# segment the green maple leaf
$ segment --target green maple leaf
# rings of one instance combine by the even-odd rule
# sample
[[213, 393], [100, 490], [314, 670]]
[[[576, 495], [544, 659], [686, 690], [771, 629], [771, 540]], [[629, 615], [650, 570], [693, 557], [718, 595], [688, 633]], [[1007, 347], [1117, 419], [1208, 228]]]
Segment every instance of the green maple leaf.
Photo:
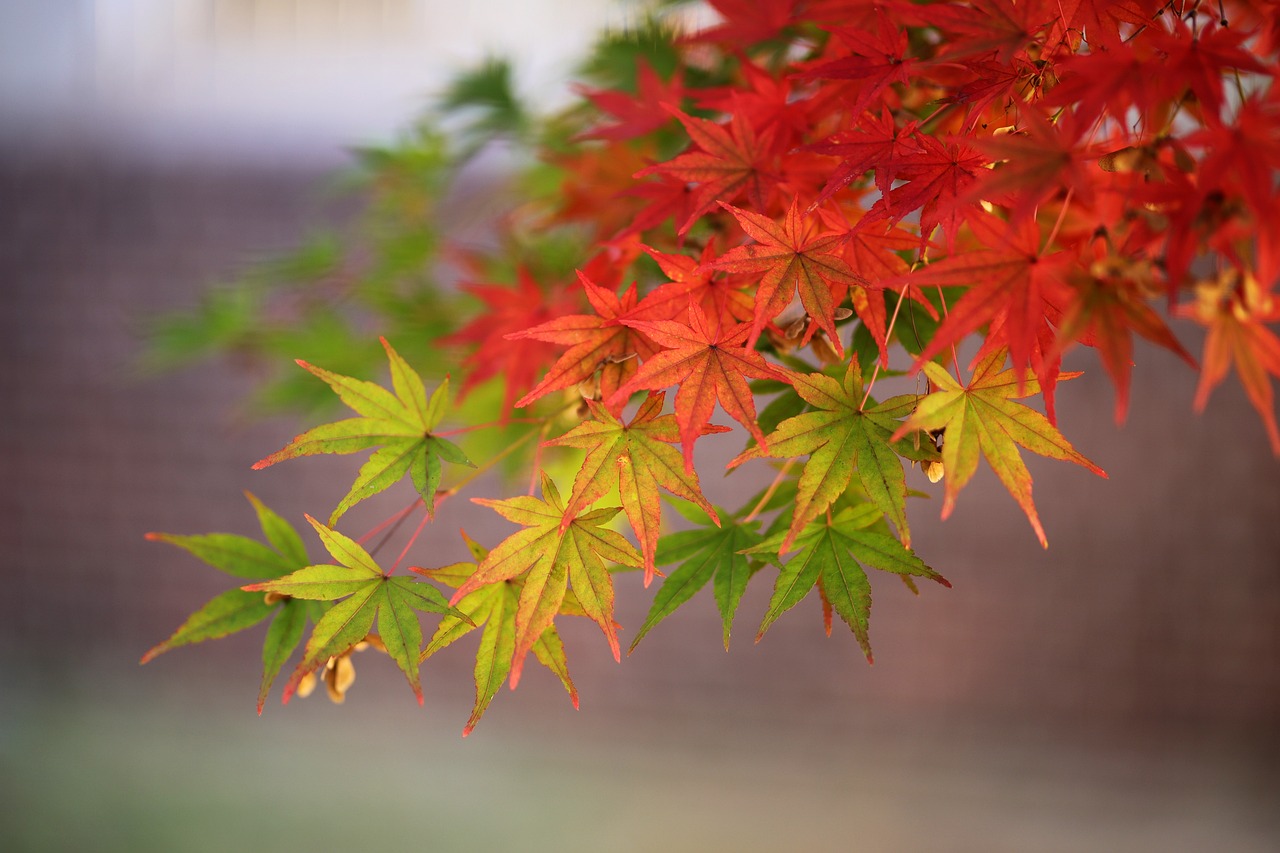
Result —
[[362, 416], [320, 425], [294, 438], [287, 446], [254, 464], [255, 470], [301, 456], [321, 454], [348, 454], [379, 446], [362, 467], [352, 487], [329, 518], [330, 527], [353, 505], [392, 486], [408, 471], [430, 515], [434, 510], [435, 496], [441, 477], [441, 459], [458, 464], [472, 465], [461, 449], [451, 442], [432, 433], [444, 413], [448, 398], [447, 377], [428, 400], [421, 377], [400, 357], [385, 339], [381, 339], [390, 363], [394, 394], [374, 383], [332, 373], [299, 360], [298, 364], [327, 383], [345, 404]]
[[[524, 583], [522, 578], [515, 578], [482, 586], [458, 600], [457, 609], [469, 618], [469, 622], [454, 616], [445, 616], [419, 658], [423, 661], [480, 626], [485, 626], [476, 655], [474, 673], [476, 699], [473, 711], [463, 730], [464, 738], [474, 729], [510, 672], [516, 641], [516, 615]], [[561, 679], [576, 709], [579, 704], [578, 694], [569, 674], [563, 645], [555, 625], [550, 624], [532, 646], [535, 657]], [[458, 563], [437, 569], [411, 568], [411, 570], [457, 588], [477, 572], [477, 563], [482, 563], [490, 551], [471, 540], [464, 531], [463, 535], [476, 562]], [[572, 592], [568, 591], [559, 613], [581, 613]]]
[[974, 370], [969, 385], [961, 386], [940, 364], [929, 362], [922, 367], [937, 390], [922, 399], [913, 415], [897, 429], [896, 438], [912, 429], [945, 430], [942, 454], [945, 482], [942, 518], [947, 518], [953, 509], [957, 495], [975, 473], [980, 455], [986, 458], [995, 473], [1026, 514], [1042, 546], [1049, 547], [1032, 499], [1032, 479], [1018, 451], [1019, 445], [1038, 454], [1060, 460], [1074, 462], [1105, 478], [1105, 472], [1078, 452], [1042, 414], [1013, 400], [1039, 393], [1041, 387], [1029, 370], [1001, 370], [1008, 350], [1002, 348], [985, 357]]
[[506, 538], [481, 561], [476, 571], [460, 585], [450, 601], [453, 606], [483, 586], [524, 576], [515, 616], [515, 634], [510, 677], [513, 689], [518, 683], [524, 659], [561, 609], [570, 584], [584, 613], [600, 626], [616, 659], [621, 659], [613, 617], [614, 594], [612, 580], [603, 560], [638, 568], [643, 564], [640, 554], [619, 534], [604, 526], [622, 509], [618, 507], [597, 509], [572, 518], [567, 525], [562, 525], [566, 508], [553, 481], [543, 472], [542, 479], [543, 500], [528, 496], [505, 500], [472, 499], [478, 504], [489, 506], [505, 518], [527, 527]]
[[760, 568], [742, 553], [759, 544], [762, 538], [756, 522], [742, 523], [735, 519], [721, 527], [717, 519], [715, 526], [703, 523], [699, 528], [665, 535], [658, 543], [656, 562], [660, 565], [679, 564], [679, 568], [669, 574], [658, 591], [648, 614], [632, 643], [629, 651], [633, 651], [645, 635], [660, 622], [712, 581], [715, 600], [722, 619], [724, 646], [729, 649], [730, 633], [735, 614], [749, 579]]
[[466, 618], [464, 614], [450, 607], [440, 592], [431, 585], [385, 574], [365, 549], [353, 540], [307, 516], [329, 553], [340, 565], [324, 564], [308, 566], [271, 581], [248, 585], [241, 589], [253, 592], [273, 592], [296, 599], [337, 602], [319, 619], [306, 646], [303, 658], [285, 688], [285, 702], [293, 695], [302, 679], [332, 657], [343, 654], [367, 637], [377, 619], [377, 632], [388, 654], [403, 671], [420, 704], [424, 701], [420, 685], [418, 656], [422, 643], [421, 627], [415, 611], [429, 611]]
[[855, 471], [870, 500], [895, 524], [904, 545], [910, 548], [910, 532], [905, 512], [906, 484], [900, 455], [923, 461], [938, 458], [931, 441], [894, 440], [894, 431], [902, 426], [898, 419], [912, 410], [917, 398], [913, 395], [905, 395], [863, 408], [865, 393], [858, 359], [851, 359], [842, 382], [820, 373], [804, 374], [788, 371], [792, 387], [800, 398], [815, 409], [783, 420], [767, 438], [767, 450], [752, 446], [728, 464], [731, 468], [749, 459], [762, 457], [785, 458], [810, 455], [800, 478], [791, 526], [781, 544], [783, 552], [789, 550], [802, 529], [847, 491]]
[[[924, 563], [909, 549], [892, 536], [871, 529], [883, 516], [878, 508], [868, 503], [840, 509], [833, 516], [820, 518], [806, 526], [794, 540], [798, 552], [781, 565], [768, 610], [757, 635], [757, 643], [778, 617], [804, 599], [816, 585], [819, 589], [825, 606], [829, 605], [851, 629], [869, 662], [873, 662], [869, 639], [869, 619], [871, 604], [871, 586], [862, 565], [907, 577], [925, 577], [950, 588], [950, 583]], [[790, 534], [779, 531], [759, 544], [746, 550], [747, 554], [778, 554]]]
[[[218, 595], [194, 613], [166, 640], [147, 651], [140, 661], [144, 664], [170, 649], [230, 635], [258, 624], [275, 611], [276, 616], [269, 628], [263, 647], [263, 672], [257, 706], [260, 715], [273, 681], [300, 641], [308, 618], [319, 619], [319, 608], [291, 598], [282, 598], [269, 602], [262, 593], [236, 588]], [[270, 546], [249, 538], [233, 534], [178, 535], [161, 533], [148, 533], [146, 539], [166, 542], [186, 550], [215, 568], [239, 578], [253, 579], [282, 577], [309, 563], [304, 544], [294, 527], [247, 491], [246, 496], [255, 508], [261, 528]]]
[[[617, 487], [624, 510], [641, 546], [647, 587], [653, 577], [661, 523], [660, 487], [701, 507], [718, 526], [720, 520], [702, 494], [696, 473], [686, 471], [680, 453], [670, 445], [681, 440], [675, 415], [660, 415], [665, 394], [651, 392], [629, 424], [624, 424], [601, 405], [588, 401], [592, 417], [561, 437], [545, 442], [545, 446], [569, 446], [588, 450], [587, 455], [577, 476], [561, 523], [562, 529], [585, 508]], [[709, 425], [703, 428], [704, 434], [728, 429]]]

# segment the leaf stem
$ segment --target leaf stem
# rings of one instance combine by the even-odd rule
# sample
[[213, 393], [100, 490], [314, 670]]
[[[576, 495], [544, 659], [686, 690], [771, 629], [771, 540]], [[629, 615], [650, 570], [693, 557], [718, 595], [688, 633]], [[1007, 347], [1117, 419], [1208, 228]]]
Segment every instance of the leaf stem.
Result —
[[431, 516], [431, 514], [424, 511], [422, 518], [415, 530], [391, 567], [386, 573], [388, 576], [394, 573], [398, 568], [409, 550], [415, 543]]
[[[953, 362], [953, 369], [956, 375], [957, 383], [963, 385], [964, 383], [960, 373], [958, 355], [955, 342], [953, 341], [950, 346]], [[941, 304], [944, 322], [949, 316], [945, 295], [940, 284], [937, 288]]]
[[370, 556], [376, 556], [377, 553], [396, 532], [404, 521], [418, 505], [423, 504], [423, 500], [419, 497], [407, 507], [376, 526], [357, 541], [362, 543], [390, 524], [390, 528], [380, 541], [369, 550]]
[[495, 421], [483, 424], [468, 426], [446, 431], [433, 433], [434, 437], [445, 438], [473, 431], [489, 428], [505, 426], [509, 424], [534, 424], [543, 422], [544, 418], [516, 418], [511, 419]]
[[[885, 335], [886, 349], [900, 312], [902, 305], [906, 298], [907, 292], [911, 285], [910, 281], [906, 282], [901, 292], [887, 327]], [[859, 405], [859, 412], [864, 409], [869, 398], [873, 387], [878, 377], [882, 364], [877, 360], [874, 366], [872, 375], [867, 384], [864, 395]], [[913, 265], [908, 274], [913, 271], [917, 265]]]
[[795, 463], [795, 456], [786, 461], [760, 499], [749, 514], [741, 523], [745, 524], [754, 520], [762, 511], [770, 499], [780, 486], [783, 480]]
[[1047, 252], [1058, 234], [1065, 219], [1065, 216], [1071, 202], [1074, 190], [1074, 187], [1069, 187], [1065, 196], [1056, 221], [1041, 250], [1042, 255]]

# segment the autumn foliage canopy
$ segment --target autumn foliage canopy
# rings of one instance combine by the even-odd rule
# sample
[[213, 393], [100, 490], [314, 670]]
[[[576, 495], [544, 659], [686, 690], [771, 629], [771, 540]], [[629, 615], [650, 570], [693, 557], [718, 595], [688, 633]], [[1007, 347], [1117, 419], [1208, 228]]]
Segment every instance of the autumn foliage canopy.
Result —
[[[950, 584], [912, 548], [909, 499], [939, 480], [944, 519], [980, 465], [991, 468], [1047, 548], [1024, 455], [1038, 454], [1106, 475], [1057, 429], [1055, 398], [1067, 352], [1086, 347], [1112, 380], [1117, 422], [1129, 408], [1135, 336], [1171, 351], [1200, 373], [1196, 409], [1234, 372], [1280, 456], [1271, 378], [1279, 375], [1280, 172], [1280, 7], [1272, 0], [1038, 0], [712, 0], [708, 27], [684, 29], [678, 6], [602, 40], [567, 111], [534, 118], [479, 72], [452, 89], [445, 105], [470, 117], [447, 137], [425, 129], [396, 147], [365, 153], [377, 236], [370, 251], [335, 251], [313, 270], [285, 275], [314, 294], [355, 275], [357, 296], [382, 333], [379, 370], [340, 329], [311, 309], [294, 319], [303, 378], [347, 407], [346, 415], [307, 430], [254, 467], [320, 454], [368, 453], [347, 495], [309, 521], [328, 555], [311, 556], [293, 526], [253, 498], [266, 542], [226, 534], [156, 535], [237, 578], [240, 585], [208, 603], [146, 657], [269, 620], [259, 704], [300, 645], [283, 697], [306, 693], [320, 676], [338, 701], [350, 685], [352, 652], [368, 644], [387, 653], [419, 696], [419, 666], [476, 631], [474, 727], [503, 683], [517, 684], [531, 659], [552, 670], [578, 704], [557, 625], [568, 616], [593, 620], [616, 658], [710, 585], [726, 644], [748, 582], [773, 586], [756, 638], [805, 598], [830, 628], [838, 616], [870, 658], [871, 574], [894, 573], [910, 588]], [[452, 175], [495, 139], [529, 152], [487, 245], [451, 237], [438, 209]], [[436, 509], [492, 467], [507, 474], [507, 499], [472, 499], [520, 528], [501, 541], [466, 541], [470, 561], [435, 566], [416, 544], [458, 536], [431, 524]], [[701, 449], [714, 441], [741, 447], [729, 469], [755, 468], [765, 486], [735, 507], [712, 506], [699, 483]], [[357, 539], [336, 529], [347, 510], [407, 479], [415, 501]], [[637, 569], [653, 604], [639, 627], [615, 623], [615, 575]], [[414, 530], [397, 558], [374, 560], [384, 528]]]

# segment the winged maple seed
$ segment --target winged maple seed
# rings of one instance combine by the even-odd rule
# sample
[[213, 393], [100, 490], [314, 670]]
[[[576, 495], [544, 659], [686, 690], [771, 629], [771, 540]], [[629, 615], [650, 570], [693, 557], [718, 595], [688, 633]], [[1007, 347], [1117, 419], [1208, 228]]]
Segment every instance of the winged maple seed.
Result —
[[[324, 667], [323, 680], [328, 697], [336, 704], [342, 704], [356, 677], [354, 664], [351, 659], [353, 654], [371, 647], [386, 653], [386, 648], [377, 634], [368, 634], [363, 641], [357, 643], [345, 652], [329, 658]], [[315, 672], [309, 672], [301, 679], [295, 693], [300, 698], [307, 698], [314, 690], [318, 679]]]

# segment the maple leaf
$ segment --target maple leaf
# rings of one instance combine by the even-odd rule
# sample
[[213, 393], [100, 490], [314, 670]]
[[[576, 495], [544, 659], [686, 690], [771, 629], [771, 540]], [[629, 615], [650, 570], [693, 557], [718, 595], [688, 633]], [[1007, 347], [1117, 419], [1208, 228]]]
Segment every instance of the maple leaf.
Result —
[[620, 535], [604, 526], [622, 509], [618, 507], [597, 509], [573, 518], [567, 526], [562, 526], [566, 508], [553, 481], [543, 472], [542, 479], [543, 498], [519, 497], [507, 500], [472, 499], [476, 503], [490, 507], [507, 519], [527, 527], [508, 537], [484, 557], [474, 574], [459, 586], [450, 601], [453, 606], [480, 587], [524, 576], [515, 617], [515, 634], [510, 677], [513, 688], [518, 684], [525, 658], [560, 610], [570, 584], [583, 611], [600, 626], [616, 659], [621, 659], [613, 618], [614, 586], [602, 560], [638, 568], [643, 564], [640, 554]]
[[759, 353], [743, 345], [751, 329], [746, 323], [730, 327], [712, 328], [700, 306], [695, 304], [689, 307], [690, 325], [671, 321], [627, 321], [667, 349], [646, 360], [637, 373], [614, 393], [611, 403], [619, 406], [636, 390], [658, 390], [675, 385], [680, 385], [675, 398], [675, 409], [687, 472], [693, 473], [693, 450], [695, 439], [704, 434], [718, 400], [727, 414], [744, 426], [764, 446], [765, 440], [755, 418], [754, 397], [746, 382], [747, 377], [762, 379], [778, 378]]
[[574, 303], [561, 288], [547, 294], [535, 281], [526, 269], [522, 267], [518, 270], [516, 284], [462, 284], [461, 289], [474, 295], [484, 303], [483, 313], [452, 334], [438, 340], [444, 345], [477, 344], [476, 349], [466, 357], [464, 364], [468, 370], [459, 393], [460, 398], [485, 380], [500, 374], [504, 376], [503, 414], [511, 412], [520, 389], [531, 387], [541, 370], [556, 360], [556, 348], [551, 344], [531, 338], [513, 341], [506, 336], [544, 323], [573, 310]]
[[617, 119], [614, 123], [597, 126], [574, 137], [574, 141], [596, 139], [615, 141], [630, 139], [652, 133], [672, 119], [671, 113], [662, 108], [662, 104], [679, 104], [684, 94], [681, 74], [677, 70], [669, 83], [664, 82], [650, 64], [642, 58], [637, 60], [636, 95], [623, 91], [576, 86], [574, 90], [587, 98], [601, 111]]
[[[317, 618], [319, 614], [305, 602], [287, 598], [268, 601], [264, 595], [237, 588], [218, 595], [194, 613], [167, 639], [146, 652], [140, 661], [143, 665], [169, 649], [226, 636], [256, 625], [275, 612], [263, 646], [263, 670], [257, 706], [258, 714], [262, 713], [268, 692], [284, 663], [293, 653], [301, 639], [308, 617]], [[154, 541], [162, 541], [182, 548], [213, 567], [233, 576], [246, 579], [271, 578], [287, 575], [308, 563], [305, 547], [294, 527], [249, 492], [245, 495], [255, 508], [260, 526], [271, 547], [240, 535], [219, 533], [189, 536], [150, 532], [145, 538]]]
[[838, 133], [820, 143], [805, 146], [804, 150], [826, 155], [844, 158], [840, 165], [832, 172], [820, 194], [809, 208], [810, 213], [834, 194], [871, 170], [875, 170], [875, 184], [885, 199], [889, 198], [891, 187], [907, 155], [918, 152], [921, 148], [915, 139], [917, 123], [910, 122], [900, 128], [896, 124], [892, 110], [885, 109], [868, 121], [861, 121], [854, 130]]
[[778, 37], [794, 16], [799, 0], [709, 0], [708, 4], [721, 15], [724, 21], [683, 38], [689, 42], [714, 42], [745, 47]]
[[[484, 627], [476, 657], [474, 673], [477, 700], [463, 731], [464, 738], [472, 732], [510, 672], [516, 639], [516, 616], [524, 579], [514, 578], [506, 581], [484, 585], [460, 599], [456, 608], [469, 619], [446, 615], [419, 657], [423, 661], [480, 626]], [[559, 677], [569, 694], [575, 709], [579, 706], [578, 693], [569, 675], [563, 645], [555, 625], [551, 623], [533, 644], [532, 650], [539, 661]], [[457, 588], [478, 571], [477, 563], [483, 562], [490, 551], [472, 540], [463, 532], [463, 537], [476, 562], [459, 563], [435, 569], [414, 567], [410, 570]], [[560, 610], [561, 614], [581, 612], [569, 591]]]
[[1039, 383], [1024, 370], [1001, 370], [1008, 352], [1003, 348], [987, 356], [975, 368], [969, 384], [963, 387], [935, 362], [924, 363], [924, 370], [936, 391], [921, 399], [916, 410], [893, 434], [896, 440], [915, 428], [930, 431], [945, 430], [942, 457], [945, 474], [944, 500], [941, 515], [945, 520], [953, 510], [957, 495], [975, 473], [980, 453], [1026, 514], [1042, 546], [1049, 547], [1032, 499], [1032, 479], [1019, 454], [1018, 445], [1043, 456], [1076, 463], [1105, 478], [1105, 472], [1078, 452], [1042, 414], [1013, 400], [1040, 392]]
[[663, 105], [683, 124], [691, 139], [702, 150], [686, 152], [669, 161], [649, 167], [636, 173], [636, 179], [656, 174], [671, 176], [686, 182], [699, 184], [691, 204], [692, 210], [677, 232], [683, 236], [702, 215], [714, 209], [717, 203], [732, 201], [744, 193], [752, 205], [758, 209], [766, 208], [765, 196], [776, 184], [778, 179], [769, 168], [772, 158], [776, 134], [774, 128], [767, 128], [758, 134], [740, 111], [732, 112], [728, 130], [708, 120], [690, 116], [669, 105]]
[[644, 297], [634, 313], [634, 319], [651, 320], [671, 320], [685, 316], [691, 303], [699, 304], [711, 323], [718, 328], [751, 319], [753, 312], [753, 297], [741, 284], [716, 276], [709, 266], [715, 257], [714, 245], [710, 242], [704, 249], [700, 260], [683, 255], [665, 253], [646, 246], [645, 250], [658, 264], [670, 281], [655, 288]]
[[1018, 132], [995, 137], [968, 139], [969, 143], [998, 162], [995, 168], [980, 176], [960, 200], [968, 203], [989, 199], [1010, 206], [1010, 222], [1020, 223], [1033, 215], [1037, 207], [1050, 196], [1072, 191], [1074, 197], [1087, 204], [1091, 202], [1093, 181], [1086, 164], [1100, 153], [1092, 146], [1076, 146], [1087, 127], [1076, 121], [1074, 113], [1067, 113], [1055, 124], [1034, 109], [1025, 109], [1020, 114], [1023, 125]]
[[447, 377], [428, 400], [421, 377], [398, 355], [384, 337], [382, 341], [390, 362], [394, 394], [374, 383], [336, 374], [299, 360], [298, 364], [327, 383], [346, 405], [362, 416], [320, 425], [294, 438], [286, 447], [254, 464], [256, 470], [296, 457], [319, 454], [349, 454], [381, 445], [364, 464], [350, 490], [334, 510], [329, 520], [330, 527], [353, 505], [388, 488], [408, 472], [430, 515], [434, 511], [435, 495], [441, 476], [441, 460], [474, 467], [458, 446], [432, 433], [443, 415], [448, 398]]
[[843, 358], [843, 348], [835, 324], [835, 311], [848, 288], [868, 283], [854, 272], [837, 252], [844, 241], [843, 235], [831, 232], [810, 236], [810, 229], [802, 223], [797, 202], [794, 198], [782, 225], [765, 216], [722, 203], [735, 217], [745, 232], [758, 242], [750, 245], [736, 247], [718, 258], [711, 266], [716, 269], [739, 274], [762, 273], [756, 289], [754, 317], [747, 346], [752, 348], [768, 322], [784, 310], [797, 292], [807, 312], [814, 322], [808, 326], [801, 343], [806, 345], [818, 327], [827, 333], [839, 357]]
[[1280, 458], [1280, 434], [1273, 409], [1273, 393], [1269, 375], [1280, 376], [1280, 338], [1264, 324], [1280, 320], [1280, 299], [1263, 288], [1251, 270], [1228, 269], [1215, 280], [1201, 282], [1197, 288], [1197, 300], [1182, 311], [1208, 328], [1203, 351], [1203, 367], [1194, 402], [1197, 411], [1204, 411], [1211, 390], [1224, 379], [1233, 361], [1248, 398], [1262, 418], [1274, 454]]
[[1151, 281], [1150, 264], [1112, 255], [1097, 260], [1086, 270], [1074, 270], [1068, 281], [1070, 300], [1059, 323], [1054, 355], [1058, 354], [1074, 339], [1097, 349], [1116, 390], [1115, 418], [1118, 424], [1126, 418], [1128, 404], [1134, 333], [1175, 353], [1195, 369], [1197, 365], [1145, 299], [1140, 281]]
[[[1150, 0], [1069, 0], [1065, 7], [1072, 10], [1068, 17], [1068, 24], [1071, 28], [1082, 30], [1095, 55], [1117, 49], [1122, 45], [1120, 30], [1120, 25], [1125, 23], [1140, 27], [1151, 24], [1156, 4]], [[1096, 46], [1104, 50], [1093, 50]]]
[[403, 577], [391, 577], [384, 572], [364, 548], [355, 541], [307, 516], [326, 549], [339, 565], [323, 564], [311, 565], [270, 581], [244, 586], [243, 590], [250, 592], [271, 592], [297, 599], [316, 601], [337, 601], [317, 622], [304, 651], [304, 657], [286, 685], [283, 698], [287, 703], [303, 679], [331, 658], [347, 653], [367, 636], [377, 620], [377, 632], [387, 653], [402, 670], [420, 705], [424, 702], [420, 684], [418, 655], [422, 642], [421, 626], [415, 611], [429, 611], [466, 619], [465, 615], [453, 609], [435, 587]]
[[1041, 254], [1039, 229], [1034, 221], [1027, 220], [1014, 227], [982, 211], [971, 216], [970, 227], [987, 248], [973, 249], [952, 255], [911, 274], [908, 279], [916, 288], [958, 286], [968, 287], [963, 297], [948, 309], [945, 320], [917, 359], [913, 369], [959, 342], [980, 327], [1003, 315], [1004, 332], [1014, 367], [1023, 368], [1030, 362], [1038, 331], [1048, 310], [1046, 290], [1058, 281], [1068, 257], [1064, 252]]
[[848, 113], [859, 116], [891, 83], [908, 84], [916, 65], [917, 59], [905, 56], [908, 44], [908, 32], [889, 21], [883, 9], [878, 9], [874, 26], [841, 27], [832, 31], [849, 51], [850, 55], [816, 66], [803, 74], [804, 78], [846, 79], [861, 81], [857, 96], [848, 107]]
[[820, 373], [803, 374], [789, 371], [789, 380], [797, 395], [816, 409], [784, 420], [768, 437], [768, 451], [755, 446], [729, 462], [730, 469], [750, 459], [764, 457], [783, 458], [810, 455], [799, 481], [791, 524], [780, 544], [782, 553], [788, 551], [805, 526], [845, 493], [855, 473], [871, 501], [896, 527], [904, 545], [910, 548], [910, 533], [905, 511], [906, 485], [900, 454], [920, 462], [936, 460], [932, 442], [903, 440], [891, 445], [890, 438], [901, 425], [899, 419], [915, 408], [916, 395], [905, 395], [863, 408], [865, 394], [858, 359], [851, 359], [842, 382]]
[[[656, 558], [657, 565], [679, 564], [679, 568], [670, 573], [655, 596], [648, 615], [630, 646], [629, 653], [633, 651], [648, 632], [709, 583], [713, 582], [714, 598], [723, 623], [723, 643], [728, 651], [732, 624], [749, 579], [760, 568], [742, 553], [762, 541], [758, 522], [743, 522], [735, 518], [729, 524], [721, 525], [717, 514], [713, 512], [701, 521], [700, 528], [667, 534], [659, 540]], [[719, 509], [728, 518], [731, 514]]]
[[903, 156], [896, 175], [908, 181], [876, 201], [865, 217], [868, 222], [885, 217], [896, 223], [912, 210], [920, 209], [920, 239], [922, 250], [936, 227], [941, 227], [946, 239], [948, 251], [952, 250], [961, 223], [981, 207], [961, 201], [965, 191], [984, 171], [989, 160], [970, 145], [956, 143], [944, 144], [930, 135], [917, 134], [920, 150]]
[[927, 312], [936, 317], [936, 311], [919, 288], [902, 287], [911, 268], [899, 253], [916, 251], [920, 243], [917, 236], [881, 220], [870, 223], [863, 217], [851, 225], [843, 215], [822, 207], [819, 214], [830, 230], [843, 231], [846, 242], [845, 256], [863, 279], [861, 284], [850, 289], [850, 299], [862, 325], [875, 341], [878, 348], [882, 367], [888, 366], [888, 318], [883, 292], [887, 288], [896, 288], [900, 297], [914, 300]]
[[[862, 565], [907, 577], [924, 577], [947, 587], [952, 585], [917, 557], [910, 549], [886, 533], [868, 529], [882, 518], [880, 511], [869, 503], [843, 508], [830, 517], [824, 516], [807, 525], [794, 540], [799, 550], [792, 558], [781, 564], [768, 610], [757, 635], [757, 643], [779, 616], [801, 602], [817, 584], [823, 598], [850, 628], [870, 663], [874, 661], [868, 637], [871, 596], [870, 582]], [[748, 554], [779, 554], [783, 541], [790, 533], [777, 532], [744, 552]]]
[[517, 407], [525, 407], [551, 391], [571, 387], [590, 379], [600, 372], [599, 386], [601, 395], [606, 398], [636, 372], [636, 355], [646, 356], [656, 349], [650, 341], [627, 324], [628, 319], [634, 316], [638, 300], [634, 283], [621, 297], [607, 288], [598, 286], [582, 272], [577, 273], [595, 314], [570, 315], [509, 335], [512, 340], [531, 338], [569, 346], [538, 384], [515, 403]]
[[[679, 452], [670, 445], [680, 440], [674, 415], [661, 415], [665, 394], [651, 392], [629, 424], [623, 423], [602, 406], [587, 401], [592, 417], [559, 438], [544, 442], [544, 446], [568, 446], [588, 450], [587, 455], [577, 475], [561, 523], [562, 530], [587, 506], [617, 488], [627, 517], [641, 546], [646, 588], [652, 580], [661, 524], [660, 487], [699, 506], [718, 523], [718, 518], [702, 494], [696, 473], [684, 470]], [[729, 431], [724, 427], [709, 426], [703, 433]]]

